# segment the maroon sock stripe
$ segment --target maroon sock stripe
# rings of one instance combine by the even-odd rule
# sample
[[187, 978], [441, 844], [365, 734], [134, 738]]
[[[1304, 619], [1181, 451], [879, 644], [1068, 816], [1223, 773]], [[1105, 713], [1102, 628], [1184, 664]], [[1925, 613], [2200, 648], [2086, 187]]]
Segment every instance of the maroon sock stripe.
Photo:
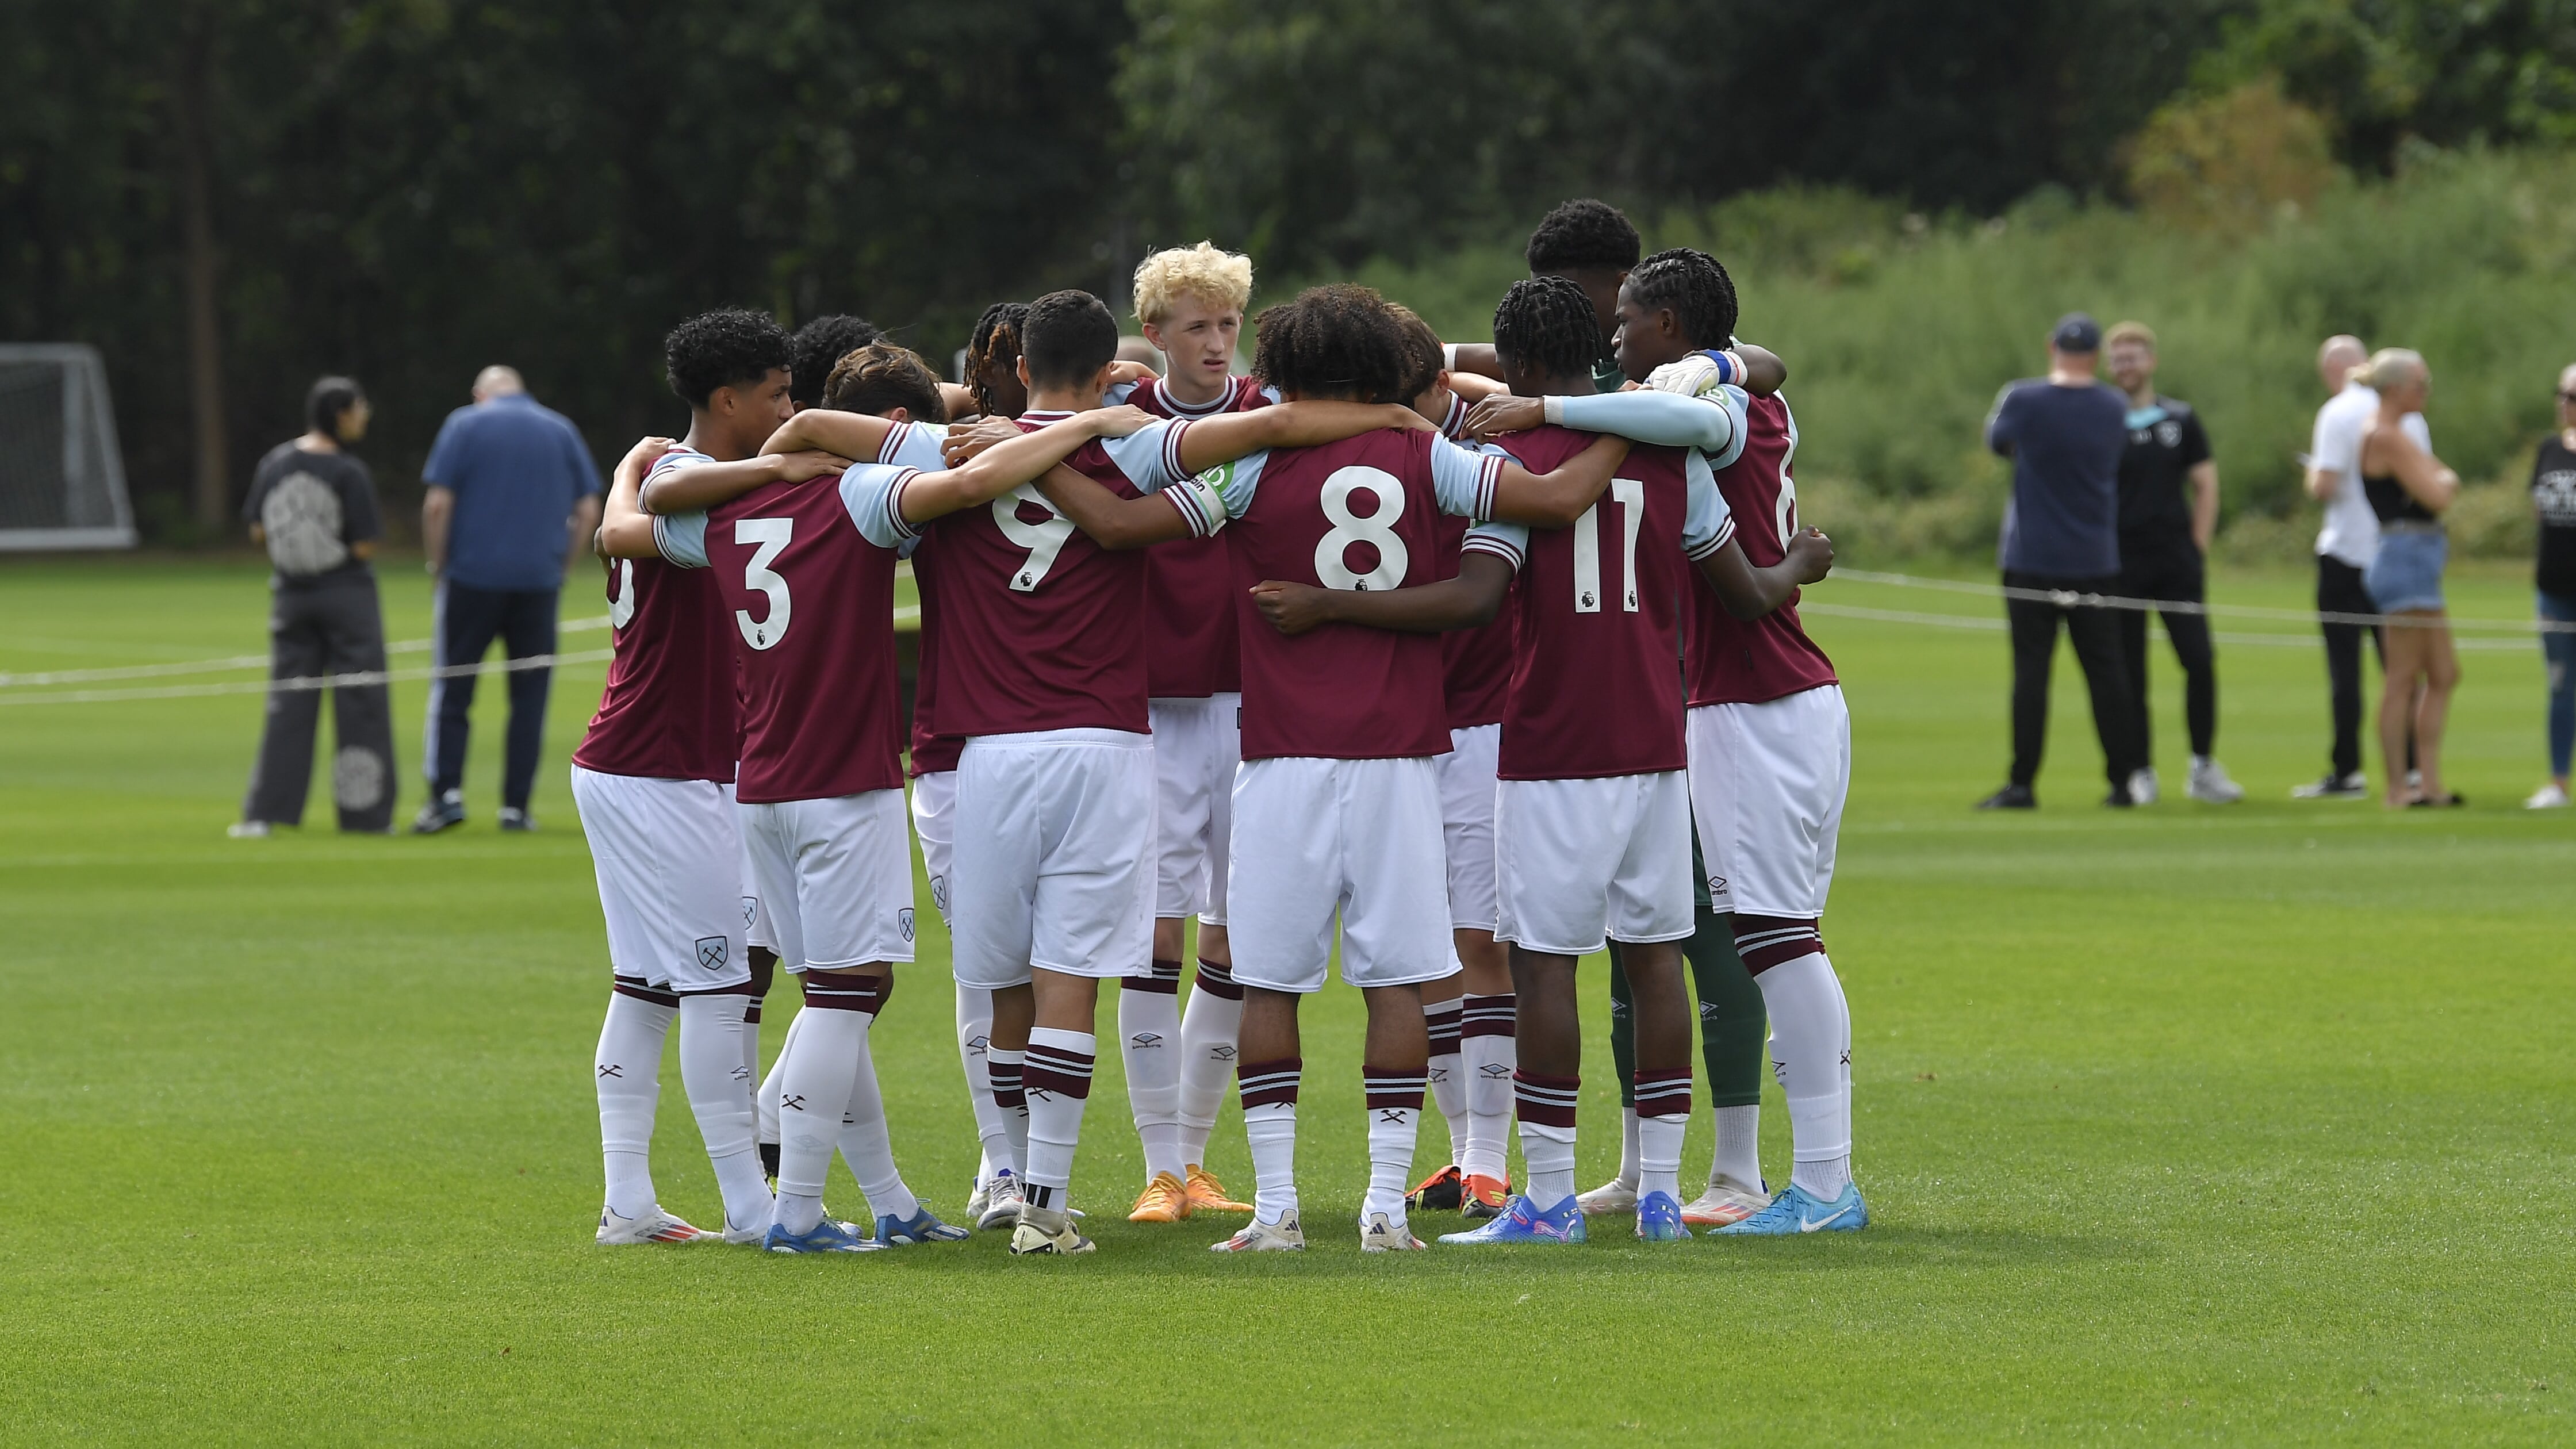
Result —
[[993, 1099], [998, 1107], [1008, 1110], [1024, 1109], [1026, 1102], [1021, 1064], [992, 1062], [988, 1055], [987, 1068]]
[[671, 993], [654, 987], [642, 978], [619, 976], [613, 978], [613, 993], [644, 1001], [654, 1005], [677, 1009], [679, 997]]
[[745, 1006], [744, 1021], [746, 1025], [756, 1026], [761, 1023], [763, 1007], [759, 998], [754, 998]]
[[1383, 1109], [1421, 1109], [1426, 1088], [1426, 1074], [1363, 1066], [1365, 1105], [1371, 1111]]
[[1302, 1059], [1294, 1057], [1255, 1063], [1242, 1063], [1239, 1069], [1239, 1097], [1242, 1108], [1297, 1103], [1302, 1073]]
[[1151, 961], [1149, 974], [1132, 975], [1122, 979], [1121, 988], [1155, 994], [1177, 995], [1183, 963], [1178, 961], [1156, 958]]
[[1198, 971], [1195, 989], [1220, 999], [1241, 1001], [1244, 997], [1244, 989], [1235, 981], [1229, 965], [1211, 962], [1201, 958], [1198, 963]]
[[802, 983], [804, 1004], [810, 1008], [846, 1010], [863, 1012], [873, 1015], [882, 1005], [880, 986], [871, 978], [854, 978], [855, 985], [824, 984], [808, 976]]
[[1022, 1071], [1023, 1086], [1026, 1091], [1047, 1091], [1073, 1099], [1087, 1099], [1096, 1059], [1092, 1054], [1072, 1052], [1032, 1043], [1026, 1050]]
[[1554, 1076], [1515, 1070], [1514, 1081], [1517, 1112], [1521, 1119], [1543, 1126], [1570, 1128], [1575, 1127], [1580, 1078], [1573, 1076]]
[[1739, 956], [1751, 973], [1757, 974], [1771, 967], [1823, 950], [1818, 922], [1812, 919], [1754, 916], [1738, 913], [1734, 917], [1735, 939]]
[[1462, 1031], [1462, 1010], [1456, 1003], [1447, 1003], [1426, 1013], [1426, 1026], [1430, 1043], [1430, 1054], [1435, 1056], [1459, 1053]]
[[1692, 1074], [1689, 1067], [1657, 1070], [1639, 1069], [1633, 1073], [1635, 1111], [1641, 1118], [1678, 1116], [1687, 1117], [1691, 1112]]
[[1481, 996], [1472, 994], [1462, 998], [1461, 1032], [1464, 1037], [1496, 1036], [1513, 1037], [1516, 1031], [1516, 996], [1512, 994]]

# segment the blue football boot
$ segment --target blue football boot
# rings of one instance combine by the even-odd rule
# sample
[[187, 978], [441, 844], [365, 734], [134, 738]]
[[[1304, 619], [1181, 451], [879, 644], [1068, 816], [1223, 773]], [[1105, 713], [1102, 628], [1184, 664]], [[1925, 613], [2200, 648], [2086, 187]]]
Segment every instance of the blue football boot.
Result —
[[773, 1221], [761, 1243], [765, 1251], [776, 1253], [852, 1253], [881, 1250], [886, 1244], [858, 1236], [854, 1224], [837, 1221], [826, 1215], [811, 1232], [802, 1235], [792, 1234]]
[[1515, 1195], [1502, 1214], [1475, 1229], [1439, 1235], [1440, 1243], [1454, 1245], [1477, 1245], [1522, 1243], [1579, 1244], [1586, 1240], [1584, 1217], [1576, 1198], [1570, 1195], [1552, 1211], [1539, 1212], [1526, 1195]]
[[1855, 1184], [1847, 1184], [1838, 1197], [1829, 1202], [1792, 1184], [1773, 1199], [1769, 1206], [1743, 1221], [1715, 1230], [1712, 1235], [1766, 1236], [1799, 1234], [1828, 1231], [1843, 1232], [1862, 1230], [1869, 1222], [1868, 1212]]
[[1672, 1195], [1658, 1191], [1644, 1194], [1636, 1204], [1635, 1236], [1642, 1240], [1662, 1242], [1688, 1240], [1694, 1236], [1690, 1228], [1684, 1225], [1681, 1216], [1681, 1206]]
[[910, 1246], [924, 1243], [958, 1241], [970, 1236], [970, 1229], [945, 1223], [934, 1216], [925, 1205], [919, 1205], [914, 1216], [907, 1221], [890, 1215], [880, 1215], [876, 1221], [875, 1241], [886, 1246]]

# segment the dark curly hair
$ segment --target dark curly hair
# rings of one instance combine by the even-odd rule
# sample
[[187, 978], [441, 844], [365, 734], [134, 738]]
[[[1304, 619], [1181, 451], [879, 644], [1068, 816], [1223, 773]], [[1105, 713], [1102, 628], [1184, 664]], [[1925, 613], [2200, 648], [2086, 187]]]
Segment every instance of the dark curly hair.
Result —
[[770, 314], [746, 309], [720, 309], [695, 316], [669, 332], [665, 342], [666, 372], [671, 389], [694, 409], [704, 407], [716, 389], [762, 380], [771, 369], [788, 369], [791, 357], [788, 334]]
[[946, 411], [936, 376], [918, 355], [896, 344], [879, 341], [856, 348], [840, 358], [831, 371], [821, 405], [837, 410], [879, 416], [902, 406], [915, 422], [945, 422]]
[[1021, 353], [1032, 387], [1082, 385], [1116, 359], [1120, 340], [1119, 324], [1104, 302], [1086, 291], [1071, 289], [1049, 293], [1030, 302], [1021, 330]]
[[1642, 249], [1639, 234], [1623, 213], [1603, 201], [1587, 198], [1566, 201], [1546, 215], [1531, 233], [1524, 255], [1532, 273], [1557, 272], [1588, 268], [1631, 269], [1637, 265]]
[[791, 398], [801, 409], [822, 406], [827, 385], [839, 360], [851, 352], [881, 340], [883, 331], [865, 319], [844, 313], [812, 318], [791, 335]]
[[988, 307], [978, 320], [970, 336], [962, 380], [975, 395], [979, 412], [987, 416], [999, 415], [1000, 409], [985, 376], [996, 366], [1007, 368], [1021, 354], [1021, 332], [1030, 308], [1023, 302], [998, 302]]
[[1500, 361], [1548, 377], [1576, 377], [1590, 374], [1600, 353], [1599, 323], [1591, 299], [1581, 286], [1562, 276], [1543, 275], [1513, 283], [1497, 307], [1493, 320], [1494, 346]]
[[1404, 384], [1403, 400], [1411, 402], [1433, 387], [1445, 365], [1444, 348], [1438, 336], [1420, 316], [1402, 304], [1389, 303], [1389, 309], [1395, 316], [1403, 335], [1407, 368]]
[[1393, 308], [1372, 288], [1348, 283], [1311, 287], [1287, 303], [1270, 306], [1254, 319], [1258, 334], [1254, 374], [1283, 391], [1306, 396], [1384, 403], [1409, 401], [1406, 386], [1415, 365], [1408, 360], [1407, 338]]
[[1671, 309], [1693, 348], [1727, 347], [1738, 322], [1738, 301], [1730, 275], [1714, 257], [1693, 248], [1674, 248], [1651, 255], [1630, 272], [1625, 285], [1631, 301], [1647, 311]]

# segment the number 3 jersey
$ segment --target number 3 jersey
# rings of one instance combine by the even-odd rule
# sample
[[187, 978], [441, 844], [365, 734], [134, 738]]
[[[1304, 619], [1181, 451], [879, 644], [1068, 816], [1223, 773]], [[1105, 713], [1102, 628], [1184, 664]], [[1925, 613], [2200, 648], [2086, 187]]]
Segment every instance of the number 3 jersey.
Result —
[[913, 469], [861, 464], [842, 474], [766, 485], [704, 512], [656, 519], [656, 542], [665, 559], [682, 567], [708, 569], [721, 596], [716, 609], [740, 669], [743, 723], [737, 798], [747, 804], [830, 798], [901, 787], [901, 728], [892, 615], [897, 550], [916, 536], [897, 512], [897, 497]]
[[[655, 779], [734, 780], [739, 724], [734, 662], [725, 636], [729, 631], [714, 580], [706, 574], [652, 559], [613, 561], [607, 587], [614, 651], [600, 705], [572, 762], [597, 773]], [[693, 452], [679, 452], [657, 461], [656, 470], [709, 460]]]
[[[1515, 630], [1497, 773], [1504, 780], [1591, 778], [1682, 770], [1686, 763], [1681, 692], [1674, 673], [1688, 564], [1722, 549], [1735, 527], [1703, 456], [1694, 449], [1633, 446], [1602, 496], [1569, 528], [1532, 531], [1513, 524], [1486, 524], [1470, 531], [1464, 547], [1497, 553], [1519, 565], [1510, 603]], [[1499, 446], [1536, 474], [1553, 471], [1595, 441], [1594, 436], [1554, 425], [1499, 438]]]
[[1392, 428], [1313, 448], [1257, 452], [1165, 493], [1201, 537], [1223, 528], [1230, 545], [1243, 671], [1242, 757], [1393, 758], [1434, 756], [1450, 752], [1441, 637], [1333, 622], [1295, 637], [1283, 636], [1258, 614], [1248, 591], [1264, 579], [1348, 590], [1381, 590], [1432, 583], [1452, 572], [1442, 552], [1441, 514], [1488, 518], [1503, 460], [1467, 451], [1426, 430]]
[[[1797, 591], [1772, 612], [1756, 620], [1739, 620], [1728, 612], [1704, 579], [1691, 579], [1691, 617], [1685, 661], [1688, 706], [1766, 702], [1838, 682], [1829, 657], [1805, 635], [1796, 610]], [[1784, 399], [1776, 396], [1749, 398], [1742, 454], [1716, 473], [1716, 485], [1736, 520], [1735, 538], [1750, 565], [1768, 568], [1784, 559], [1786, 542], [1799, 526], [1789, 468], [1798, 437], [1794, 417]]]
[[[1105, 551], [1049, 505], [1033, 483], [1001, 495], [988, 506], [965, 509], [937, 520], [920, 569], [936, 576], [924, 602], [939, 611], [933, 733], [973, 736], [1091, 727], [1148, 734], [1145, 563], [1142, 551]], [[1095, 440], [1069, 456], [1066, 464], [1131, 499], [1181, 479], [1178, 446], [1187, 421], [1157, 422], [1124, 439]], [[879, 462], [936, 471], [946, 430], [940, 425], [900, 424], [889, 432]], [[1017, 421], [1026, 432], [1070, 415], [1059, 412], [1029, 412]]]

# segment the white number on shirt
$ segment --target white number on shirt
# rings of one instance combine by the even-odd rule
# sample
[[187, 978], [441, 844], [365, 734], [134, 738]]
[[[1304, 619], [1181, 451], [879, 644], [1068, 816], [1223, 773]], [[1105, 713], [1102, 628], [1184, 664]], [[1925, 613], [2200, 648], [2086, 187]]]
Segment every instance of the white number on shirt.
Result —
[[[1574, 606], [1577, 613], [1600, 613], [1601, 577], [1599, 527], [1600, 502], [1596, 500], [1576, 521], [1573, 531], [1573, 558]], [[1636, 550], [1644, 503], [1644, 485], [1638, 480], [1613, 478], [1609, 486], [1609, 499], [1620, 506], [1623, 537], [1622, 572], [1624, 594], [1623, 609], [1627, 612], [1639, 612], [1640, 603], [1636, 585]]]
[[[1409, 568], [1409, 549], [1393, 530], [1406, 505], [1401, 481], [1374, 466], [1351, 466], [1338, 469], [1322, 485], [1320, 503], [1325, 516], [1334, 525], [1318, 542], [1314, 557], [1316, 576], [1324, 587], [1352, 591], [1389, 590], [1400, 586]], [[1353, 573], [1347, 562], [1347, 549], [1358, 543], [1370, 544], [1377, 552], [1377, 566], [1367, 574]], [[1371, 492], [1377, 502], [1373, 512], [1365, 516], [1353, 513], [1350, 500], [1355, 489]]]
[[793, 518], [740, 519], [734, 523], [734, 543], [758, 546], [745, 566], [744, 587], [767, 596], [767, 618], [756, 622], [747, 609], [734, 611], [740, 633], [754, 650], [767, 650], [783, 640], [791, 621], [791, 600], [786, 580], [768, 567], [792, 539]]
[[631, 622], [637, 607], [633, 564], [632, 560], [618, 560], [616, 586], [610, 605], [609, 618], [613, 630], [622, 630]]
[[[1033, 592], [1046, 577], [1075, 527], [1070, 520], [1055, 511], [1033, 484], [1023, 484], [991, 502], [991, 514], [997, 528], [1011, 542], [1030, 551], [1008, 586], [1015, 592]], [[1045, 521], [1033, 524], [1022, 519], [1018, 511], [1022, 503], [1033, 503], [1048, 513]]]
[[1797, 529], [1796, 491], [1789, 467], [1799, 440], [1793, 418], [1788, 429], [1787, 446], [1783, 452], [1778, 471], [1777, 521], [1779, 529], [1777, 541], [1783, 551]]

